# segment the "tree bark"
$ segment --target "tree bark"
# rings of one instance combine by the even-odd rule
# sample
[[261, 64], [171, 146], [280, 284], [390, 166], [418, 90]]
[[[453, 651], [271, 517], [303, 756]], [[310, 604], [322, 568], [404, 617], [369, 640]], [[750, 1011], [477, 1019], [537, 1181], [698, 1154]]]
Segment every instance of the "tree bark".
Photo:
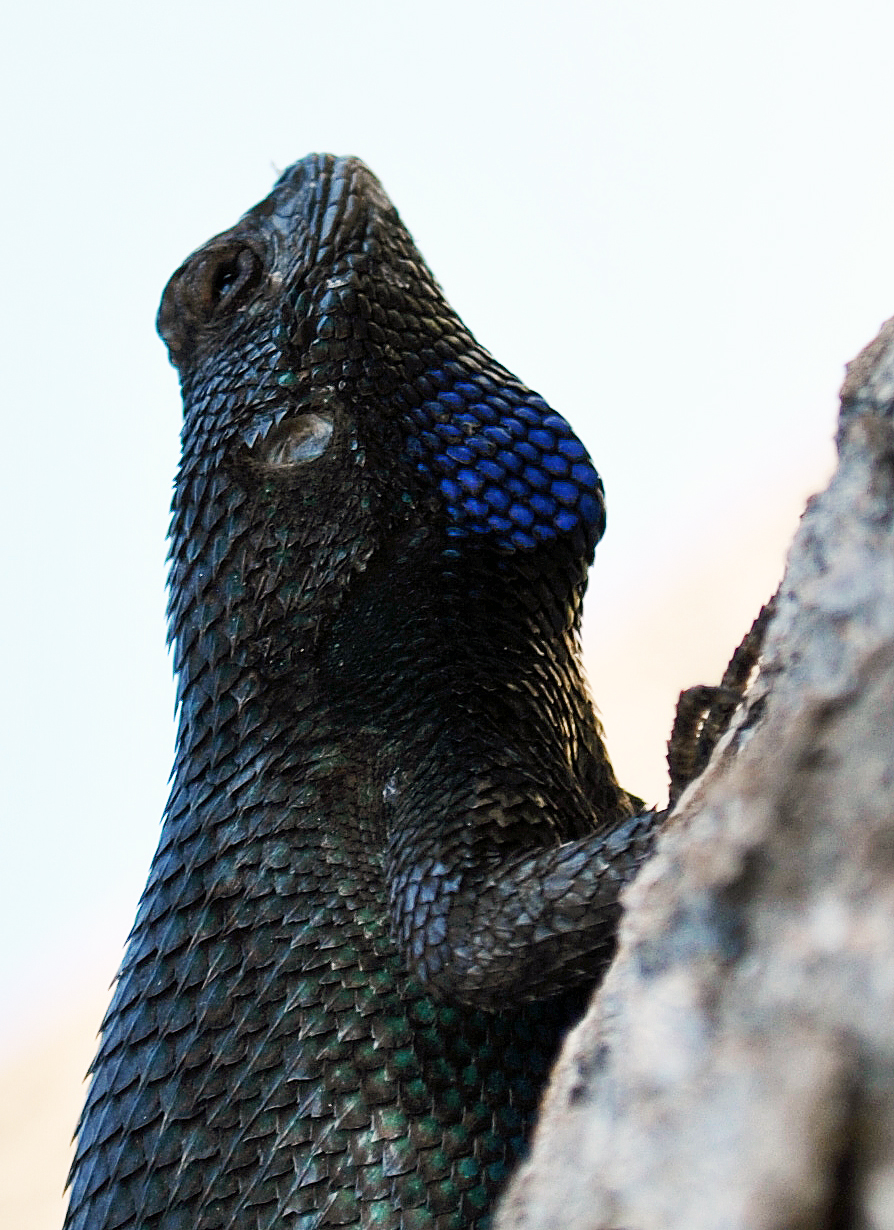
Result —
[[696, 1230], [746, 1228], [894, 1230], [894, 421], [894, 318], [851, 365], [842, 392], [838, 467], [826, 492], [811, 499], [794, 540], [757, 677], [705, 771], [683, 794], [649, 863], [626, 893], [618, 953], [582, 1024], [569, 1037], [547, 1093], [531, 1157], [510, 1186], [497, 1217], [496, 1230]]

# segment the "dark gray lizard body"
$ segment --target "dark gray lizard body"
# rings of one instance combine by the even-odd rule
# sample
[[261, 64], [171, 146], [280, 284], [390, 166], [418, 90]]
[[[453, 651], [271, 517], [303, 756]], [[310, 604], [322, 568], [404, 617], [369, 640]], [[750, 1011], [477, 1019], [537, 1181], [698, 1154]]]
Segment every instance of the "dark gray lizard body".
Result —
[[604, 525], [601, 482], [569, 426], [482, 350], [450, 309], [375, 178], [356, 160], [313, 155], [284, 173], [271, 196], [182, 265], [165, 292], [158, 323], [181, 375], [186, 420], [172, 526], [170, 614], [181, 716], [173, 786], [160, 842], [114, 994], [79, 1131], [67, 1230], [354, 1226], [394, 1228], [483, 1226], [502, 1180], [523, 1146], [549, 1062], [585, 988], [596, 982], [612, 952], [618, 892], [650, 849], [655, 824], [616, 783], [580, 670], [577, 632], [588, 563]]

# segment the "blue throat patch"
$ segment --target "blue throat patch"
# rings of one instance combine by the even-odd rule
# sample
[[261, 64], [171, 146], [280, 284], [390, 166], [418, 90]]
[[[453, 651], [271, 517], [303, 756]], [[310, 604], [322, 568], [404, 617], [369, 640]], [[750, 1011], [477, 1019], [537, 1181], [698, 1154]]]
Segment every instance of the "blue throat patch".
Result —
[[499, 383], [487, 373], [470, 374], [456, 364], [448, 364], [414, 383], [430, 387], [432, 396], [406, 412], [405, 421], [412, 426], [406, 441], [407, 453], [419, 474], [436, 486], [445, 500], [450, 521], [446, 533], [452, 540], [487, 534], [501, 549], [529, 550], [581, 529], [590, 555], [605, 530], [604, 488], [586, 450], [567, 422], [542, 399], [519, 384]]

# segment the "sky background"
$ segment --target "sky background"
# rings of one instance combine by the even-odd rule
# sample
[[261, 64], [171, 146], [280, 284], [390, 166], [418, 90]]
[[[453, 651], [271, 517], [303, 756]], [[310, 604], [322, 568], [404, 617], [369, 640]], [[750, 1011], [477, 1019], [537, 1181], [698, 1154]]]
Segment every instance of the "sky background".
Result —
[[0, 1094], [10, 1182], [0, 1183], [0, 1222], [33, 1230], [58, 1224], [65, 1151], [96, 1026], [156, 843], [173, 747], [173, 687], [164, 645], [164, 544], [181, 417], [176, 379], [153, 327], [163, 283], [187, 254], [265, 195], [280, 170], [312, 149], [360, 155], [379, 175], [453, 304], [485, 346], [571, 421], [590, 449], [608, 489], [609, 528], [592, 574], [584, 639], [593, 687], [624, 784], [660, 802], [664, 748], [677, 689], [715, 678], [774, 584], [805, 497], [826, 479], [842, 369], [894, 310], [891, 67], [894, 7], [878, 2], [594, 0], [584, 3], [228, 2], [19, 4], [4, 22], [3, 264], [4, 430], [2, 639], [6, 647], [0, 879]]

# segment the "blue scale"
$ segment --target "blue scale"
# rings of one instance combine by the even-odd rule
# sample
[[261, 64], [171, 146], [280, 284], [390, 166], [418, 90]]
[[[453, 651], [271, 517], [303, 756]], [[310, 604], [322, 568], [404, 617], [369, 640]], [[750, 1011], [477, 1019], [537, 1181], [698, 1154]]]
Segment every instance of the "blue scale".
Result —
[[449, 363], [444, 369], [428, 372], [426, 384], [439, 392], [408, 413], [407, 453], [421, 475], [435, 484], [446, 502], [453, 556], [462, 538], [490, 538], [501, 550], [529, 550], [581, 529], [590, 553], [602, 535], [605, 523], [603, 486], [585, 448], [566, 421], [537, 395], [499, 386], [490, 376], [469, 376]]

